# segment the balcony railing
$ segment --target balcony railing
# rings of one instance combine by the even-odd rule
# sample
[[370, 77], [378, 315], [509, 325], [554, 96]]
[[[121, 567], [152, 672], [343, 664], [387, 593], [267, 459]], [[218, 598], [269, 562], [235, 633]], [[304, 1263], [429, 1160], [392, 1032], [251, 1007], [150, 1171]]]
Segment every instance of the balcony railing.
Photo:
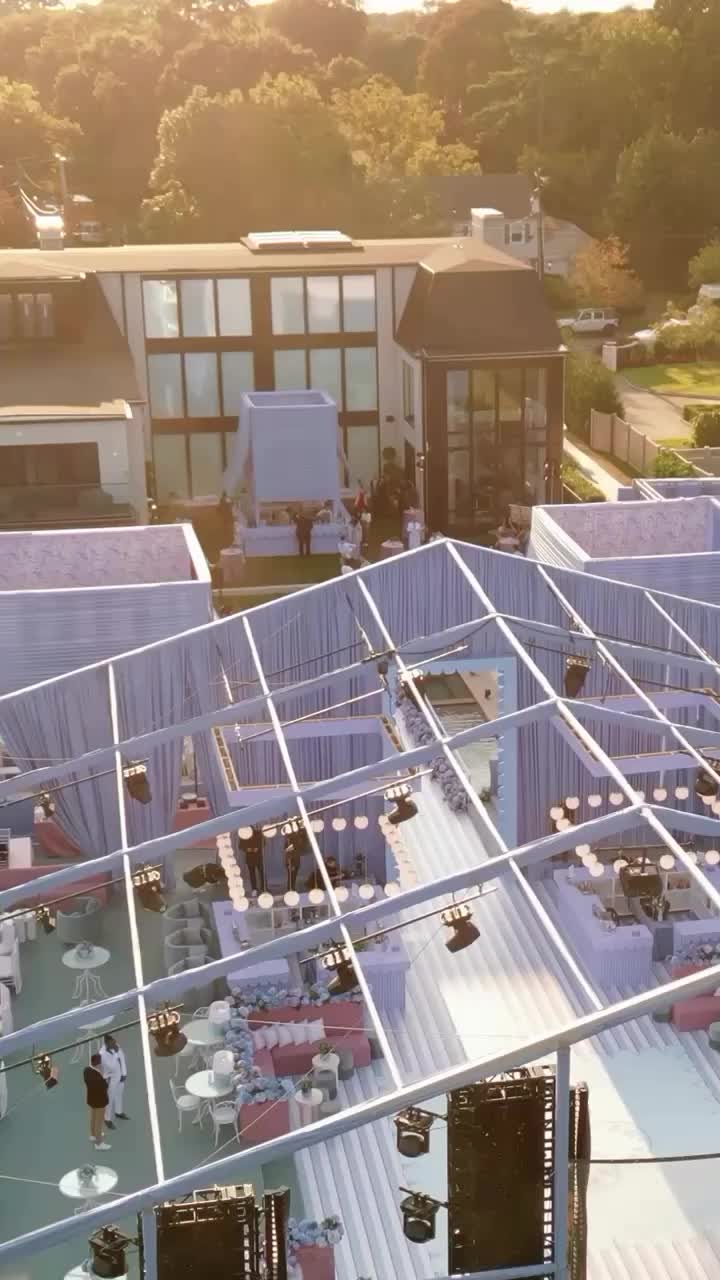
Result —
[[128, 524], [137, 522], [137, 514], [131, 503], [128, 484], [108, 484], [56, 485], [36, 484], [20, 486], [0, 485], [0, 527], [6, 530], [33, 527], [100, 526], [106, 524]]

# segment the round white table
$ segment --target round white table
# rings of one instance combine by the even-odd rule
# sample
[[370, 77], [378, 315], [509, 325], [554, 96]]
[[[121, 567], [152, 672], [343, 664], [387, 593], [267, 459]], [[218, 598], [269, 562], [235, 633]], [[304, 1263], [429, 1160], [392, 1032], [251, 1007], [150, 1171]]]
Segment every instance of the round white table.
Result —
[[110, 951], [103, 947], [93, 945], [92, 950], [87, 954], [78, 954], [78, 946], [73, 947], [62, 956], [62, 963], [71, 970], [79, 971], [73, 991], [73, 1000], [81, 1004], [90, 1004], [99, 999], [105, 998], [107, 994], [104, 990], [99, 978], [91, 971], [105, 965], [110, 958]]
[[80, 1170], [76, 1168], [62, 1176], [58, 1184], [61, 1194], [71, 1199], [82, 1200], [82, 1204], [73, 1212], [80, 1213], [88, 1211], [100, 1197], [109, 1193], [114, 1189], [118, 1181], [118, 1175], [112, 1168], [105, 1166], [95, 1166], [95, 1175], [91, 1183], [80, 1182], [79, 1176]]
[[224, 1030], [216, 1024], [211, 1023], [208, 1019], [194, 1019], [181, 1028], [189, 1044], [201, 1047], [208, 1047], [224, 1043]]
[[312, 1087], [307, 1093], [297, 1090], [293, 1096], [295, 1115], [293, 1128], [299, 1128], [319, 1120], [319, 1109], [324, 1097], [323, 1090]]
[[187, 1093], [203, 1100], [204, 1105], [200, 1107], [192, 1123], [200, 1125], [209, 1110], [208, 1103], [227, 1096], [233, 1092], [234, 1086], [232, 1082], [218, 1083], [214, 1077], [214, 1073], [210, 1070], [204, 1070], [191, 1075], [184, 1083], [184, 1088]]
[[[78, 1026], [77, 1030], [86, 1033], [91, 1033], [100, 1032], [114, 1022], [114, 1015], [111, 1014]], [[75, 1049], [70, 1059], [70, 1063], [77, 1063], [81, 1061], [83, 1057], [83, 1050], [87, 1048], [88, 1060], [89, 1063], [93, 1053], [101, 1047], [100, 1042], [100, 1036], [98, 1036], [96, 1041], [90, 1041], [85, 1045], [78, 1045]]]

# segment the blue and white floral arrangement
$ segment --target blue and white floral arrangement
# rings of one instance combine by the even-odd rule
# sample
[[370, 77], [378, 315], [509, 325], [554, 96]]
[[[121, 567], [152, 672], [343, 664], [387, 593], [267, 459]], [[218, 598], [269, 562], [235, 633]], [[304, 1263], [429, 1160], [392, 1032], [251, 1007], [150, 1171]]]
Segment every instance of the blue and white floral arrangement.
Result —
[[[469, 806], [469, 798], [461, 782], [443, 755], [435, 758], [432, 764], [431, 777], [441, 788], [445, 801], [454, 812], [459, 813], [466, 812]], [[420, 746], [429, 745], [436, 740], [422, 712], [408, 696], [400, 695], [396, 703], [402, 710], [406, 727], [415, 745]]]
[[288, 1253], [291, 1264], [295, 1261], [297, 1248], [304, 1246], [333, 1246], [340, 1243], [344, 1235], [344, 1229], [340, 1219], [336, 1215], [331, 1215], [319, 1222], [309, 1219], [296, 1219], [291, 1217], [288, 1221]]
[[237, 1083], [236, 1100], [240, 1105], [254, 1103], [273, 1102], [283, 1100], [289, 1096], [287, 1088], [282, 1079], [272, 1076], [263, 1075], [258, 1068], [252, 1068], [251, 1074]]

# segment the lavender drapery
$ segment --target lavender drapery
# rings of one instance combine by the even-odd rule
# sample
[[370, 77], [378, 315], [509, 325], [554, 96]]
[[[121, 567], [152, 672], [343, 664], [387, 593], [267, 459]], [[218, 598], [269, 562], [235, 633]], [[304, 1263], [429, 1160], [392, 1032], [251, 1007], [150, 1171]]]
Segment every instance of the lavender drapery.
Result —
[[[23, 771], [44, 766], [55, 760], [67, 760], [112, 741], [108, 673], [106, 667], [87, 669], [56, 682], [50, 682], [0, 701], [0, 736]], [[56, 821], [71, 841], [86, 855], [96, 857], [117, 849], [121, 843], [116, 780], [114, 770], [107, 776], [87, 779], [86, 775], [74, 774], [62, 780], [62, 789], [54, 793]]]
[[[186, 688], [182, 667], [165, 663], [162, 650], [150, 650], [114, 663], [120, 739], [147, 731], [158, 726], [180, 721], [186, 713]], [[147, 760], [148, 777], [152, 795], [151, 804], [145, 805], [126, 797], [126, 809], [129, 844], [134, 845], [172, 831], [179, 798], [183, 740], [179, 737], [150, 751]], [[165, 881], [169, 888], [173, 878], [168, 859]]]

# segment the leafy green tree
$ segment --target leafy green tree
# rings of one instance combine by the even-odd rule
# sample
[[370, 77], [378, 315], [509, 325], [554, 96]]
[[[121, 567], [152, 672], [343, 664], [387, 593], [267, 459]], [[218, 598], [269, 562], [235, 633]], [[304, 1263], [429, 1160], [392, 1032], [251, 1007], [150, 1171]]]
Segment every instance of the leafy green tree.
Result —
[[424, 47], [423, 36], [416, 30], [389, 30], [376, 22], [379, 15], [373, 15], [359, 55], [367, 66], [371, 75], [380, 75], [395, 82], [404, 92], [409, 93], [417, 89], [418, 63]]
[[354, 162], [370, 181], [382, 181], [416, 175], [461, 173], [478, 169], [477, 157], [463, 143], [445, 144], [441, 141], [445, 123], [443, 113], [425, 94], [404, 94], [396, 84], [374, 76], [360, 88], [335, 93], [332, 98], [334, 111], [340, 130], [350, 146]]
[[205, 87], [211, 95], [230, 92], [236, 89], [246, 91], [254, 87], [264, 75], [274, 76], [282, 73], [307, 75], [320, 73], [314, 54], [307, 49], [292, 45], [285, 37], [272, 30], [249, 26], [242, 21], [220, 32], [204, 27], [198, 29], [193, 39], [176, 52], [162, 76], [159, 92], [163, 106], [176, 105], [184, 101], [196, 86]]
[[688, 276], [690, 287], [697, 290], [702, 284], [720, 283], [720, 239], [714, 239], [706, 245], [689, 261]]
[[691, 477], [696, 474], [692, 465], [670, 448], [660, 448], [655, 460], [654, 475], [659, 478], [680, 478]]
[[570, 277], [570, 283], [575, 291], [579, 305], [600, 305], [614, 307], [622, 311], [638, 310], [642, 306], [643, 292], [641, 282], [628, 265], [628, 249], [617, 238], [611, 236], [605, 240], [592, 242], [588, 247], [577, 255]]
[[146, 218], [161, 216], [193, 228], [198, 237], [218, 240], [235, 239], [251, 230], [275, 229], [291, 221], [303, 227], [344, 221], [344, 214], [353, 204], [353, 174], [349, 151], [331, 112], [312, 83], [300, 77], [279, 77], [262, 81], [247, 97], [238, 91], [212, 97], [197, 87], [183, 105], [163, 113], [158, 133], [158, 153], [151, 180], [151, 198], [144, 208]]
[[622, 417], [623, 406], [611, 371], [593, 356], [571, 350], [567, 356], [565, 392], [565, 417], [568, 428], [577, 435], [589, 440], [590, 418], [591, 410], [607, 413], [615, 413]]
[[521, 19], [508, 0], [458, 0], [451, 4], [441, 4], [427, 20], [425, 48], [420, 59], [419, 86], [440, 103], [450, 115], [460, 117], [465, 113], [468, 87], [486, 81], [489, 75], [509, 65], [508, 34], [520, 24]]
[[0, 119], [1, 159], [3, 166], [3, 178], [7, 183], [17, 180], [26, 181], [25, 174], [28, 168], [39, 178], [47, 178], [54, 169], [53, 154], [57, 148], [68, 149], [79, 141], [79, 130], [71, 121], [50, 113], [41, 104], [36, 93], [29, 84], [12, 81], [5, 77], [0, 77]]
[[365, 36], [367, 18], [360, 4], [353, 0], [274, 0], [267, 10], [267, 23], [287, 38], [290, 43], [313, 50], [321, 64], [326, 65], [338, 56], [357, 57]]

